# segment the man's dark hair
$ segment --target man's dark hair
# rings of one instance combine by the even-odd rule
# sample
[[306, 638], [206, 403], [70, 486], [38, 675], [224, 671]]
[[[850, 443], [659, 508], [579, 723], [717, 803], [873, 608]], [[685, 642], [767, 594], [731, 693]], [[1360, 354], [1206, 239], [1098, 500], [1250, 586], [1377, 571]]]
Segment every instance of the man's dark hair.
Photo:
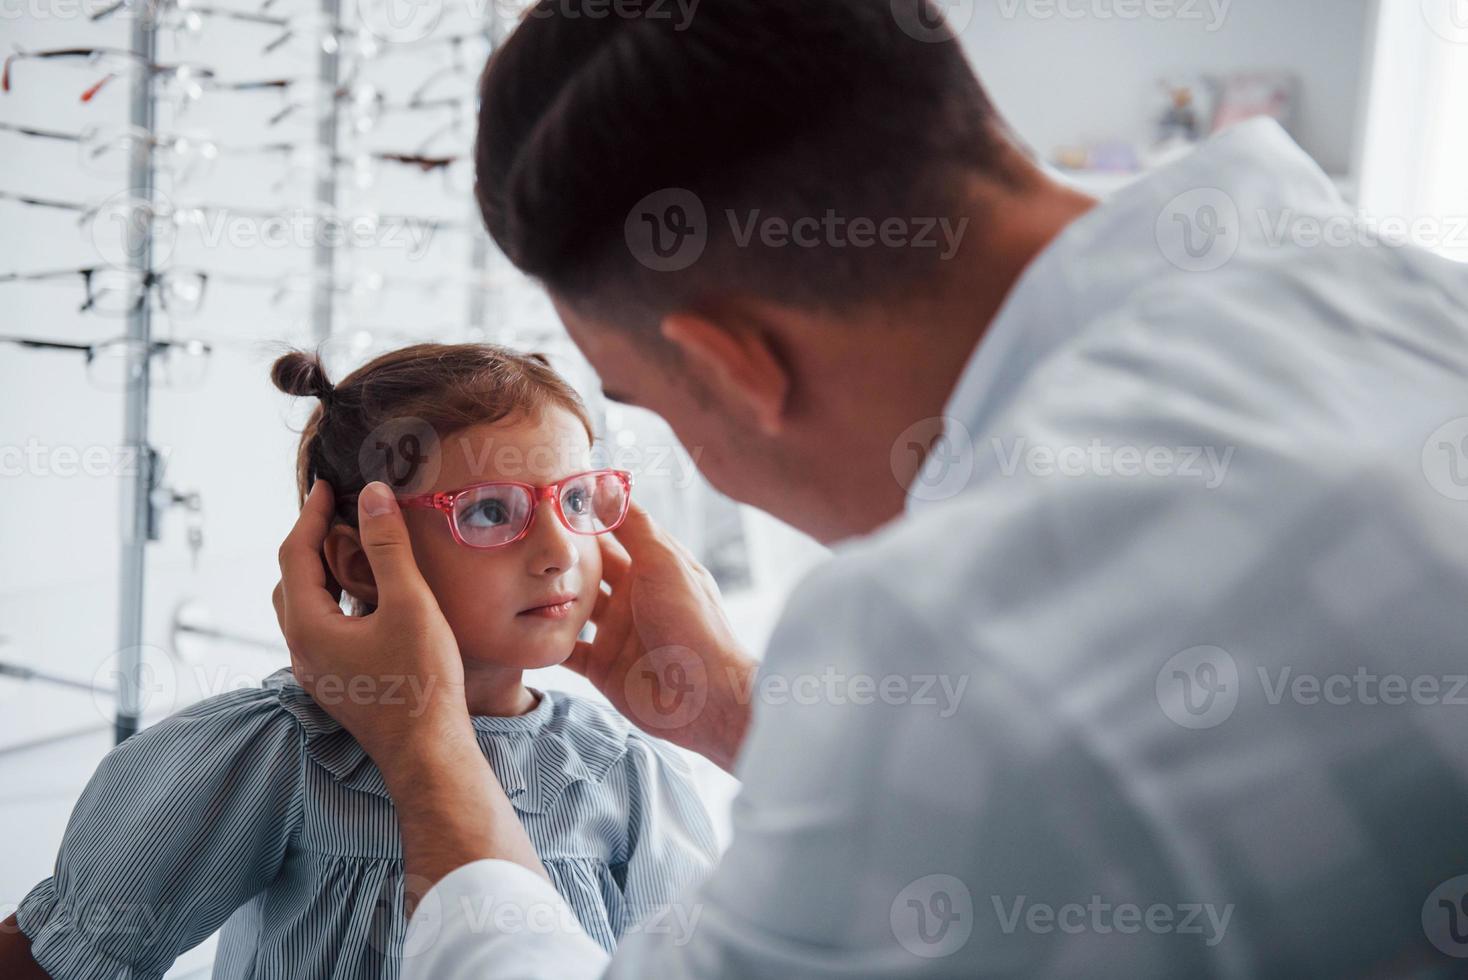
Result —
[[[966, 208], [966, 176], [977, 173], [1005, 182], [1012, 151], [1002, 122], [932, 0], [702, 0], [685, 23], [673, 3], [641, 4], [643, 16], [617, 16], [618, 3], [601, 4], [602, 17], [591, 17], [573, 0], [540, 0], [491, 60], [482, 79], [475, 191], [489, 231], [511, 261], [569, 302], [626, 319], [692, 303], [721, 289], [736, 289], [794, 305], [835, 311], [912, 288], [939, 265], [935, 249], [906, 247], [760, 247], [759, 236], [743, 245], [730, 223], [747, 229], [750, 218], [821, 218], [832, 210], [842, 221], [958, 217]], [[707, 213], [707, 247], [699, 260], [680, 272], [651, 268], [628, 241], [628, 214], [649, 196], [675, 188], [693, 192]], [[942, 38], [916, 39], [911, 25], [937, 25]]]

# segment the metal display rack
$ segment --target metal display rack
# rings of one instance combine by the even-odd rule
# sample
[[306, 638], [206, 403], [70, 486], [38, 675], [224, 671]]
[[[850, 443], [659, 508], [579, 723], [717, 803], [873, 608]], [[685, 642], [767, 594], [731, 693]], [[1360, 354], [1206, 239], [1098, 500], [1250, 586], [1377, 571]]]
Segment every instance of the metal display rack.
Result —
[[[148, 439], [152, 358], [149, 353], [152, 336], [151, 290], [144, 288], [143, 300], [127, 318], [127, 336], [144, 352], [136, 367], [135, 382], [126, 387], [123, 444], [139, 461], [130, 480], [122, 485], [118, 634], [119, 668], [114, 737], [119, 744], [137, 732], [141, 714], [140, 696], [144, 618], [144, 582], [147, 542], [155, 530], [152, 496], [156, 483], [157, 455]], [[144, 134], [130, 158], [127, 188], [134, 199], [151, 204], [154, 200], [154, 138], [156, 131], [155, 74], [145, 66], [156, 64], [157, 26], [154, 17], [140, 14], [132, 21], [132, 49], [145, 67], [131, 76], [130, 123]], [[126, 251], [134, 273], [146, 284], [153, 273], [153, 222], [128, 221]]]
[[[150, 406], [153, 383], [154, 322], [155, 236], [154, 221], [128, 221], [125, 240], [128, 272], [141, 284], [141, 302], [126, 315], [125, 341], [136, 354], [136, 364], [129, 358], [123, 420], [123, 447], [139, 461], [121, 485], [121, 543], [118, 567], [119, 606], [116, 637], [118, 668], [115, 698], [114, 736], [118, 744], [137, 732], [141, 723], [147, 544], [159, 538], [163, 511], [189, 499], [163, 486], [161, 458], [149, 439]], [[168, 7], [153, 0], [141, 0], [131, 7], [131, 55], [142, 67], [129, 75], [129, 121], [138, 137], [128, 164], [126, 191], [134, 202], [146, 208], [157, 203], [158, 82], [152, 67], [157, 64], [159, 16]], [[343, 35], [341, 0], [321, 0], [315, 79], [321, 90], [315, 122], [315, 148], [328, 163], [317, 167], [313, 196], [318, 214], [334, 215], [338, 200], [339, 139], [343, 112], [341, 39]], [[311, 333], [318, 343], [332, 337], [337, 292], [337, 245], [319, 234], [312, 246]], [[486, 316], [482, 276], [490, 255], [487, 240], [474, 239], [468, 274], [468, 326], [481, 327]], [[95, 685], [0, 661], [0, 674], [30, 682], [95, 690]], [[492, 50], [501, 38], [497, 12], [492, 4], [482, 32]], [[6, 337], [25, 346], [77, 347]], [[262, 15], [259, 20], [282, 25], [288, 38], [295, 27]], [[194, 630], [207, 638], [208, 630]]]

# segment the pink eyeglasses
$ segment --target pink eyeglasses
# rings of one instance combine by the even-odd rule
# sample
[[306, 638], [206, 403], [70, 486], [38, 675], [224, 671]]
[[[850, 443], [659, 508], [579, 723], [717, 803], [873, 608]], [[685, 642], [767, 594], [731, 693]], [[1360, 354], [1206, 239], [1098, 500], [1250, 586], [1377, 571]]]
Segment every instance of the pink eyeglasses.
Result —
[[620, 527], [629, 509], [633, 479], [631, 473], [615, 470], [598, 470], [570, 476], [553, 484], [541, 486], [512, 482], [481, 483], [454, 491], [399, 497], [402, 508], [432, 509], [444, 512], [456, 542], [469, 548], [490, 549], [509, 545], [522, 539], [530, 532], [539, 500], [553, 500], [557, 517], [568, 530], [580, 535], [601, 535]]

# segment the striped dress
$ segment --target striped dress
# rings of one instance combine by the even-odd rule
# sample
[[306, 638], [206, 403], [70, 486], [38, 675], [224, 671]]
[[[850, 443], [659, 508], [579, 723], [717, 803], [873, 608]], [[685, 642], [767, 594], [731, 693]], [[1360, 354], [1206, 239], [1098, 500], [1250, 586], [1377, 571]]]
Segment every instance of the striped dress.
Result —
[[[178, 956], [223, 927], [213, 975], [218, 980], [361, 980], [397, 977], [404, 958], [416, 952], [404, 918], [404, 874], [397, 817], [379, 771], [358, 744], [283, 669], [258, 688], [233, 692], [194, 705], [129, 740], [106, 756], [73, 811], [52, 876], [34, 887], [17, 910], [19, 928], [31, 940], [33, 957], [50, 976], [67, 980], [136, 980], [161, 977]], [[693, 791], [686, 766], [670, 748], [639, 733], [609, 707], [557, 692], [541, 692], [537, 707], [524, 716], [473, 718], [481, 748], [506, 791], [557, 889], [586, 931], [609, 952], [624, 933], [655, 913], [668, 913], [679, 894], [712, 866], [717, 849], [707, 814]], [[486, 929], [499, 923], [486, 896]]]

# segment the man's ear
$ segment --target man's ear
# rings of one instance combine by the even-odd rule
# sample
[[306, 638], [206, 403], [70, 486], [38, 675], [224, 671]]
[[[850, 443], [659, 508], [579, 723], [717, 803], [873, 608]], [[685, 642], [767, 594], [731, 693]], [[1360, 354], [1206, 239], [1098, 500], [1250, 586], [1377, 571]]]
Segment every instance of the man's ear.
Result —
[[323, 551], [332, 574], [341, 585], [345, 593], [370, 606], [377, 606], [377, 588], [368, 557], [361, 543], [359, 530], [343, 523], [338, 523], [331, 526], [323, 545]]
[[699, 314], [682, 312], [667, 315], [661, 322], [661, 335], [682, 352], [685, 362], [707, 389], [716, 392], [723, 401], [742, 407], [753, 416], [761, 432], [769, 436], [779, 435], [783, 428], [791, 381], [789, 369], [768, 335], [754, 326], [727, 326]]

